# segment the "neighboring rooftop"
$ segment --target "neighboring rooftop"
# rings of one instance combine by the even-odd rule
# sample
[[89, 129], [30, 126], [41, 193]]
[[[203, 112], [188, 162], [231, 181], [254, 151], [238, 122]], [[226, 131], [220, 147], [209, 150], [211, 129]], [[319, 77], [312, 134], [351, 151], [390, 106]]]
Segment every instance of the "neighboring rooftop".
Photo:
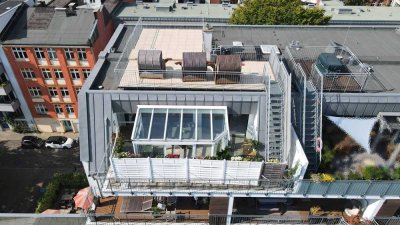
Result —
[[135, 17], [139, 18], [154, 17], [164, 17], [195, 18], [203, 18], [207, 17], [212, 18], [220, 18], [225, 19], [230, 17], [233, 11], [237, 7], [236, 5], [224, 6], [221, 4], [175, 4], [177, 8], [174, 8], [172, 12], [160, 10], [155, 9], [161, 3], [146, 3], [143, 5], [137, 5], [134, 3], [126, 3], [121, 6], [115, 15], [120, 18], [127, 17]]
[[58, 45], [61, 43], [64, 45], [88, 45], [91, 33], [93, 30], [95, 19], [93, 11], [89, 9], [75, 9], [76, 15], [67, 16], [65, 11], [60, 11], [53, 8], [30, 7], [20, 12], [14, 25], [3, 38], [3, 44], [18, 45]]
[[364, 21], [362, 22], [371, 21], [386, 21], [395, 22], [400, 25], [400, 7], [388, 7], [366, 6], [324, 6], [322, 7], [325, 11], [325, 15], [332, 16], [332, 20], [336, 22], [343, 21]]
[[[184, 3], [180, 4], [175, 4], [176, 7], [171, 11], [166, 9], [162, 10], [159, 6], [164, 6], [164, 8], [171, 5], [167, 2], [163, 1], [159, 3], [147, 3], [143, 4], [129, 3], [123, 3], [116, 12], [115, 15], [120, 18], [128, 21], [134, 19], [142, 18], [146, 21], [154, 21], [158, 23], [161, 21], [169, 21], [192, 22], [196, 19], [196, 22], [201, 22], [203, 19], [208, 22], [219, 23], [227, 23], [233, 12], [238, 6], [234, 4], [227, 6], [220, 4], [188, 4]], [[331, 24], [347, 24], [396, 25], [400, 25], [400, 7], [385, 7], [363, 6], [344, 6], [339, 4], [342, 2], [334, 0], [335, 1], [326, 1], [322, 7], [325, 11], [325, 15], [332, 17], [330, 23]]]
[[0, 15], [1, 15], [6, 12], [19, 5], [24, 1], [14, 1], [8, 0], [10, 1], [1, 2], [0, 5]]

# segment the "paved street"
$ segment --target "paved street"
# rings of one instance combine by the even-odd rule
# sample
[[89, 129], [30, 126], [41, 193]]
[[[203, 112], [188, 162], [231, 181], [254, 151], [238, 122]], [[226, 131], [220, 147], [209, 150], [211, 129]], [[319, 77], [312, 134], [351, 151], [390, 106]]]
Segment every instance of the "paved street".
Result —
[[[65, 172], [83, 169], [79, 160], [79, 148], [55, 150], [57, 149], [21, 149], [20, 146], [21, 139], [25, 134], [17, 134], [9, 131], [3, 132], [0, 132], [0, 198], [0, 213], [33, 213], [36, 206], [36, 201], [43, 191], [42, 186], [43, 188], [55, 172]], [[43, 134], [32, 134], [45, 139], [52, 135], [60, 135], [70, 137], [75, 139], [78, 135], [73, 133], [61, 134], [54, 133], [50, 134], [41, 133]]]

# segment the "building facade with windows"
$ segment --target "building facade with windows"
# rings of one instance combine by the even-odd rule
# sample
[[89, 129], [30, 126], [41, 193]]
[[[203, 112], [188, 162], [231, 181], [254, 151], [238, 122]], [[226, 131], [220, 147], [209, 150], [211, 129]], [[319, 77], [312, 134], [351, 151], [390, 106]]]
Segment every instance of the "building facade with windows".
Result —
[[113, 29], [112, 18], [106, 9], [101, 7], [94, 11], [86, 9], [75, 9], [73, 16], [51, 7], [34, 7], [24, 9], [14, 21], [13, 27], [7, 30], [3, 37], [3, 50], [11, 66], [13, 72], [18, 83], [39, 131], [44, 132], [78, 132], [78, 120], [77, 97], [80, 89], [88, 77], [98, 57], [98, 53], [102, 50], [111, 36]]

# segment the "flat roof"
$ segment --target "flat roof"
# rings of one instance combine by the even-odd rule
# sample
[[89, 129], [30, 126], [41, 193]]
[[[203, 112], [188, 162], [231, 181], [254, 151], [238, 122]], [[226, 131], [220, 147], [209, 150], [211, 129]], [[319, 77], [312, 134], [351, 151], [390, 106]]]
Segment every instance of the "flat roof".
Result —
[[[231, 17], [232, 13], [237, 7], [237, 5], [233, 4], [228, 7], [221, 4], [185, 4], [187, 3], [175, 4], [177, 8], [174, 8], [172, 12], [156, 9], [160, 3], [147, 3], [138, 5], [135, 3], [123, 3], [115, 14], [117, 17], [124, 18], [129, 17], [140, 18], [138, 17], [147, 18], [189, 18], [222, 19], [227, 20]], [[387, 22], [393, 24], [400, 24], [400, 7], [386, 7], [364, 6], [346, 6], [340, 5], [340, 1], [325, 1], [323, 6], [320, 7], [325, 10], [325, 16], [332, 16], [331, 21], [333, 23], [351, 23], [359, 21], [361, 23]], [[353, 10], [351, 13], [343, 14], [338, 13], [339, 9]]]
[[266, 44], [277, 45], [282, 51], [293, 41], [299, 41], [302, 46], [327, 46], [333, 43], [347, 46], [357, 57], [362, 62], [372, 66], [373, 68], [372, 76], [368, 79], [365, 87], [368, 92], [382, 92], [382, 84], [387, 90], [384, 92], [400, 92], [400, 30], [395, 28], [375, 27], [330, 26], [230, 26], [214, 26], [213, 35], [213, 39], [216, 45], [229, 45], [236, 41], [242, 41], [244, 45], [257, 45]]
[[[358, 58], [362, 62], [372, 66], [372, 74], [367, 80], [365, 87], [365, 91], [370, 92], [385, 92], [400, 93], [400, 31], [394, 28], [376, 27], [326, 26], [320, 26], [316, 27], [308, 26], [214, 26], [213, 31], [213, 41], [216, 46], [225, 45], [231, 47], [234, 41], [241, 41], [245, 45], [249, 46], [254, 45], [277, 45], [281, 51], [293, 41], [299, 41], [302, 46], [327, 46], [333, 43], [347, 46]], [[134, 26], [130, 25], [125, 25], [124, 30], [113, 47], [117, 50], [109, 54], [106, 61], [102, 66], [98, 75], [92, 86], [94, 88], [101, 85], [106, 89], [113, 90], [118, 89], [123, 73], [114, 73], [115, 66], [127, 40], [127, 36], [132, 32]], [[172, 85], [182, 86], [181, 83], [172, 82], [169, 79], [168, 84], [163, 84], [163, 86], [173, 87]], [[155, 83], [161, 80], [149, 79], [149, 86], [156, 88]], [[242, 68], [243, 72], [247, 68], [246, 66], [253, 63], [251, 61], [247, 61]], [[206, 86], [207, 83], [196, 82], [197, 86]], [[274, 75], [269, 70], [267, 74]], [[265, 67], [270, 70], [269, 64]], [[189, 85], [186, 81], [184, 85]]]
[[[388, 7], [366, 6], [324, 6], [322, 7], [325, 11], [325, 15], [332, 16], [332, 20], [338, 21], [343, 20], [372, 21], [398, 21], [400, 24], [400, 7]], [[346, 14], [338, 14], [338, 9], [352, 10], [352, 13]]]
[[156, 10], [156, 6], [160, 3], [146, 3], [142, 5], [137, 5], [134, 3], [124, 3], [115, 14], [118, 17], [180, 17], [201, 18], [205, 17], [216, 18], [229, 18], [234, 10], [237, 6], [232, 4], [230, 7], [224, 6], [221, 4], [176, 4], [176, 8], [172, 12]]
[[[227, 89], [232, 90], [246, 90], [263, 91], [265, 88], [263, 81], [265, 71], [274, 80], [274, 76], [271, 67], [267, 61], [243, 61], [241, 72], [236, 74], [232, 73], [224, 76], [235, 77], [236, 81], [227, 83], [217, 83], [215, 79], [212, 66], [208, 66], [206, 72], [193, 72], [194, 77], [199, 77], [198, 81], [188, 80], [183, 81], [183, 75], [182, 66], [175, 64], [182, 61], [183, 52], [203, 52], [203, 33], [202, 29], [176, 29], [144, 28], [141, 33], [135, 46], [129, 54], [126, 69], [117, 73], [113, 71], [116, 64], [112, 62], [105, 64], [103, 69], [107, 71], [108, 75], [105, 75], [103, 82], [97, 86], [101, 85], [106, 89], [113, 89], [122, 88], [126, 89], [135, 88], [141, 88], [146, 89], [150, 88], [169, 89], [196, 89], [223, 90]], [[169, 58], [170, 59], [165, 66], [166, 70], [162, 78], [157, 79], [141, 76], [138, 67], [138, 54], [139, 50], [150, 50], [148, 49], [161, 50], [163, 59]], [[120, 51], [122, 46], [127, 42], [126, 38], [122, 37], [121, 41], [126, 42], [118, 44]], [[124, 32], [123, 37], [132, 33], [130, 32]], [[118, 59], [117, 55], [112, 55], [113, 59]]]
[[[90, 35], [93, 29], [95, 21], [95, 18], [93, 10], [87, 9], [76, 9], [76, 16], [66, 16], [66, 11], [59, 11], [52, 8], [47, 8], [43, 11], [43, 7], [30, 7], [17, 14], [18, 20], [14, 22], [14, 26], [8, 32], [3, 39], [3, 44], [16, 45], [80, 45], [89, 45]], [[34, 27], [29, 27], [30, 23], [36, 26]], [[49, 13], [50, 10], [54, 10], [55, 13]], [[32, 21], [33, 19], [37, 19], [37, 21]], [[45, 10], [47, 14], [43, 14]]]

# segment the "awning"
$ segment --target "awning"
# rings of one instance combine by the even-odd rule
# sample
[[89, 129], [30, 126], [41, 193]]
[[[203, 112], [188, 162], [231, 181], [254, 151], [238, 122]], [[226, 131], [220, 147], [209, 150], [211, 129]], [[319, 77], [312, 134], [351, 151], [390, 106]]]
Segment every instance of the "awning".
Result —
[[370, 134], [375, 123], [376, 123], [377, 119], [378, 118], [352, 118], [338, 117], [328, 116], [329, 120], [330, 120], [343, 130], [346, 133], [352, 137], [355, 142], [356, 142], [369, 153], [371, 153], [370, 144]]
[[93, 202], [93, 195], [91, 191], [90, 187], [85, 188], [80, 190], [79, 191], [73, 199], [74, 199], [76, 209], [77, 208], [84, 209], [86, 210], [90, 208]]

